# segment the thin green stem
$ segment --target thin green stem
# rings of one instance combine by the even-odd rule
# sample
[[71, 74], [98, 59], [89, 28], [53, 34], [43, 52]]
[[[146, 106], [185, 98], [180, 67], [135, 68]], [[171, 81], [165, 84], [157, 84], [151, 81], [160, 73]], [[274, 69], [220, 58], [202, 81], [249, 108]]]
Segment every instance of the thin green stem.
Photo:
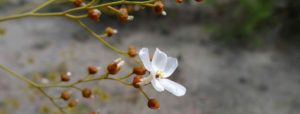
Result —
[[128, 86], [132, 86], [133, 85], [129, 83], [119, 79], [115, 78], [107, 78], [105, 79], [117, 81], [123, 84]]
[[133, 76], [133, 72], [131, 72], [121, 77], [117, 78], [117, 79], [121, 80], [129, 78], [132, 74]]
[[150, 98], [147, 94], [143, 89], [143, 88], [140, 87], [139, 90], [149, 101]]
[[27, 77], [22, 76], [15, 72], [5, 66], [1, 64], [0, 63], [0, 68], [13, 76], [25, 82], [30, 85], [35, 87], [39, 87], [40, 86], [36, 83], [26, 78]]
[[68, 114], [63, 110], [63, 108], [57, 104], [54, 100], [54, 98], [49, 95], [41, 88], [37, 88], [41, 93], [49, 99], [60, 112], [64, 114]]
[[100, 36], [91, 29], [85, 24], [80, 20], [77, 20], [77, 21], [79, 24], [81, 26], [88, 32], [91, 34], [106, 46], [116, 52], [122, 55], [128, 54], [127, 53], [118, 49], [111, 45], [107, 42]]
[[49, 5], [55, 1], [57, 0], [49, 0], [47, 1], [41, 5], [31, 11], [31, 13], [37, 12], [38, 11], [44, 8]]

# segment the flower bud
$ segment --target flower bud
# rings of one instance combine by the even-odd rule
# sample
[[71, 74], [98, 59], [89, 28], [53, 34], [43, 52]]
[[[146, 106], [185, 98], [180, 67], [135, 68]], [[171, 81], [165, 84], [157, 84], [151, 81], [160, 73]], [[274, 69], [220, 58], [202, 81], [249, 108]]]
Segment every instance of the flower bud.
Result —
[[61, 81], [66, 82], [70, 81], [71, 73], [72, 72], [65, 72], [67, 73], [62, 73], [61, 76]]
[[137, 49], [135, 47], [131, 46], [129, 46], [127, 54], [131, 57], [133, 58], [134, 57], [137, 55]]
[[142, 80], [142, 76], [138, 75], [134, 77], [132, 84], [135, 88], [139, 88], [140, 86], [140, 84]]
[[88, 9], [88, 14], [89, 18], [97, 22], [99, 22], [100, 21], [101, 11], [97, 9], [90, 9], [89, 11]]
[[90, 98], [92, 95], [92, 90], [88, 88], [86, 88], [82, 90], [82, 96], [86, 98]]
[[112, 28], [113, 27], [107, 27], [105, 30], [106, 33], [108, 37], [110, 37], [116, 34], [117, 34], [118, 31], [117, 30]]
[[84, 0], [75, 0], [74, 3], [75, 6], [77, 7], [81, 7], [86, 5], [84, 2]]
[[176, 3], [181, 4], [183, 1], [184, 0], [176, 0]]
[[113, 75], [118, 73], [120, 71], [121, 67], [125, 62], [120, 58], [116, 59], [111, 65], [110, 63], [107, 67], [107, 70], [109, 74], [113, 74]]
[[134, 67], [133, 72], [134, 73], [137, 75], [144, 75], [146, 73], [146, 69], [144, 67], [140, 66], [141, 67]]
[[89, 65], [87, 69], [89, 74], [92, 75], [96, 74], [100, 68], [96, 66], [91, 65], [90, 67]]
[[68, 107], [72, 108], [76, 106], [77, 106], [78, 102], [78, 100], [73, 99], [68, 102]]
[[120, 10], [119, 8], [120, 14], [118, 16], [119, 21], [123, 22], [127, 22], [129, 18], [128, 12], [127, 8], [121, 8]]
[[160, 107], [160, 102], [159, 104], [158, 100], [154, 99], [149, 99], [148, 102], [148, 107], [152, 109], [159, 109]]
[[71, 93], [68, 91], [63, 91], [61, 94], [61, 99], [65, 100], [66, 101], [70, 99], [71, 97]]
[[165, 12], [164, 6], [165, 7], [163, 3], [160, 1], [158, 1], [154, 3], [154, 9], [155, 13], [160, 14], [164, 14]]

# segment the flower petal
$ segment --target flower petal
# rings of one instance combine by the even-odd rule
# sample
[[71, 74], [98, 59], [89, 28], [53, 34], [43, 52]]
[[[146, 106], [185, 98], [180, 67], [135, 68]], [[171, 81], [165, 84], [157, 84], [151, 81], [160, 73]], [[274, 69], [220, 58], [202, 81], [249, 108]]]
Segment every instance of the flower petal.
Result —
[[160, 84], [168, 91], [176, 96], [181, 96], [185, 95], [186, 91], [186, 88], [183, 86], [175, 82], [168, 79], [163, 79], [159, 80]]
[[168, 57], [168, 59], [165, 67], [164, 70], [165, 75], [163, 76], [166, 78], [170, 76], [171, 76], [178, 66], [178, 62], [176, 58]]
[[165, 68], [167, 61], [167, 56], [164, 52], [160, 51], [157, 47], [153, 57], [152, 64], [153, 68], [155, 71], [159, 70], [163, 70]]
[[156, 91], [160, 92], [164, 91], [164, 87], [160, 84], [158, 80], [154, 78], [151, 82], [151, 83], [155, 90], [158, 90]]
[[139, 52], [139, 56], [143, 63], [145, 68], [149, 71], [151, 71], [149, 72], [153, 71], [152, 65], [150, 61], [148, 48], [142, 48]]

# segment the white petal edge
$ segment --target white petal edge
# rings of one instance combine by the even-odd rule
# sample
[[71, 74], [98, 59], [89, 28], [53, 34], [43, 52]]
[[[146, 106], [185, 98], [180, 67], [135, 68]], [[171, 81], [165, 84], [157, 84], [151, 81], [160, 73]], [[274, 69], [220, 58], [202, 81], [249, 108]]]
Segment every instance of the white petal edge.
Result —
[[160, 92], [164, 91], [164, 88], [157, 79], [155, 79], [155, 78], [151, 80], [151, 83], [155, 90], [158, 90], [156, 91]]
[[168, 57], [166, 65], [164, 69], [165, 76], [163, 77], [167, 77], [166, 78], [170, 76], [171, 76], [178, 66], [178, 60], [176, 58]]
[[162, 86], [169, 92], [175, 95], [176, 96], [181, 96], [185, 95], [186, 91], [186, 88], [183, 86], [175, 82], [168, 79], [160, 79], [159, 81]]
[[152, 71], [153, 71], [152, 65], [150, 61], [148, 48], [142, 48], [139, 52], [139, 56], [144, 66], [147, 70], [151, 72]]
[[163, 70], [165, 68], [167, 61], [167, 56], [164, 52], [160, 51], [157, 47], [153, 57], [152, 62], [152, 66], [155, 71], [159, 70]]

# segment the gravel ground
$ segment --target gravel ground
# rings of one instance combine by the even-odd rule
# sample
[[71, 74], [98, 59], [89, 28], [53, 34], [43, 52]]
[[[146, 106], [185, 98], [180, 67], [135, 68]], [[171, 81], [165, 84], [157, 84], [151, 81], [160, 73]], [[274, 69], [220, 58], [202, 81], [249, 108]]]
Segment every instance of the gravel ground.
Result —
[[[146, 105], [147, 101], [132, 88], [125, 87], [117, 83], [110, 82], [96, 83], [113, 96], [107, 101], [84, 100], [89, 109], [100, 110], [101, 114], [202, 114], [300, 114], [300, 79], [299, 75], [300, 71], [299, 59], [300, 55], [299, 51], [294, 51], [287, 53], [283, 53], [274, 49], [264, 49], [252, 51], [246, 50], [235, 50], [225, 49], [209, 41], [210, 35], [199, 20], [195, 21], [196, 17], [186, 17], [186, 13], [178, 13], [179, 17], [184, 17], [185, 22], [177, 23], [183, 18], [172, 18], [164, 17], [148, 18], [146, 14], [142, 17], [136, 17], [137, 23], [133, 22], [128, 24], [112, 24], [119, 29], [120, 34], [112, 38], [106, 40], [121, 49], [126, 49], [128, 45], [134, 45], [138, 47], [148, 47], [153, 49], [157, 46], [168, 54], [179, 58], [179, 68], [171, 78], [187, 87], [187, 94], [182, 97], [176, 97], [166, 92], [162, 93], [158, 93], [150, 87], [146, 88], [147, 92], [153, 97], [157, 98], [161, 103], [161, 109], [156, 111], [148, 109]], [[3, 37], [0, 37], [0, 63], [5, 65], [21, 74], [25, 75], [55, 71], [62, 65], [66, 66], [74, 75], [75, 79], [85, 74], [85, 67], [91, 64], [95, 64], [103, 67], [119, 56], [93, 38], [75, 23], [63, 18], [23, 18], [25, 19], [11, 21], [0, 23], [0, 27], [6, 28], [7, 32]], [[10, 76], [3, 71], [0, 71], [0, 114], [5, 111], [9, 114], [40, 114], [39, 110], [44, 104], [52, 106], [49, 101], [39, 96], [37, 92], [30, 89], [22, 82]], [[98, 26], [94, 26], [95, 30], [103, 30], [105, 23]], [[127, 73], [128, 69], [124, 69], [123, 73]], [[96, 86], [94, 85], [82, 85], [85, 86]], [[84, 112], [77, 112], [80, 114]]]

